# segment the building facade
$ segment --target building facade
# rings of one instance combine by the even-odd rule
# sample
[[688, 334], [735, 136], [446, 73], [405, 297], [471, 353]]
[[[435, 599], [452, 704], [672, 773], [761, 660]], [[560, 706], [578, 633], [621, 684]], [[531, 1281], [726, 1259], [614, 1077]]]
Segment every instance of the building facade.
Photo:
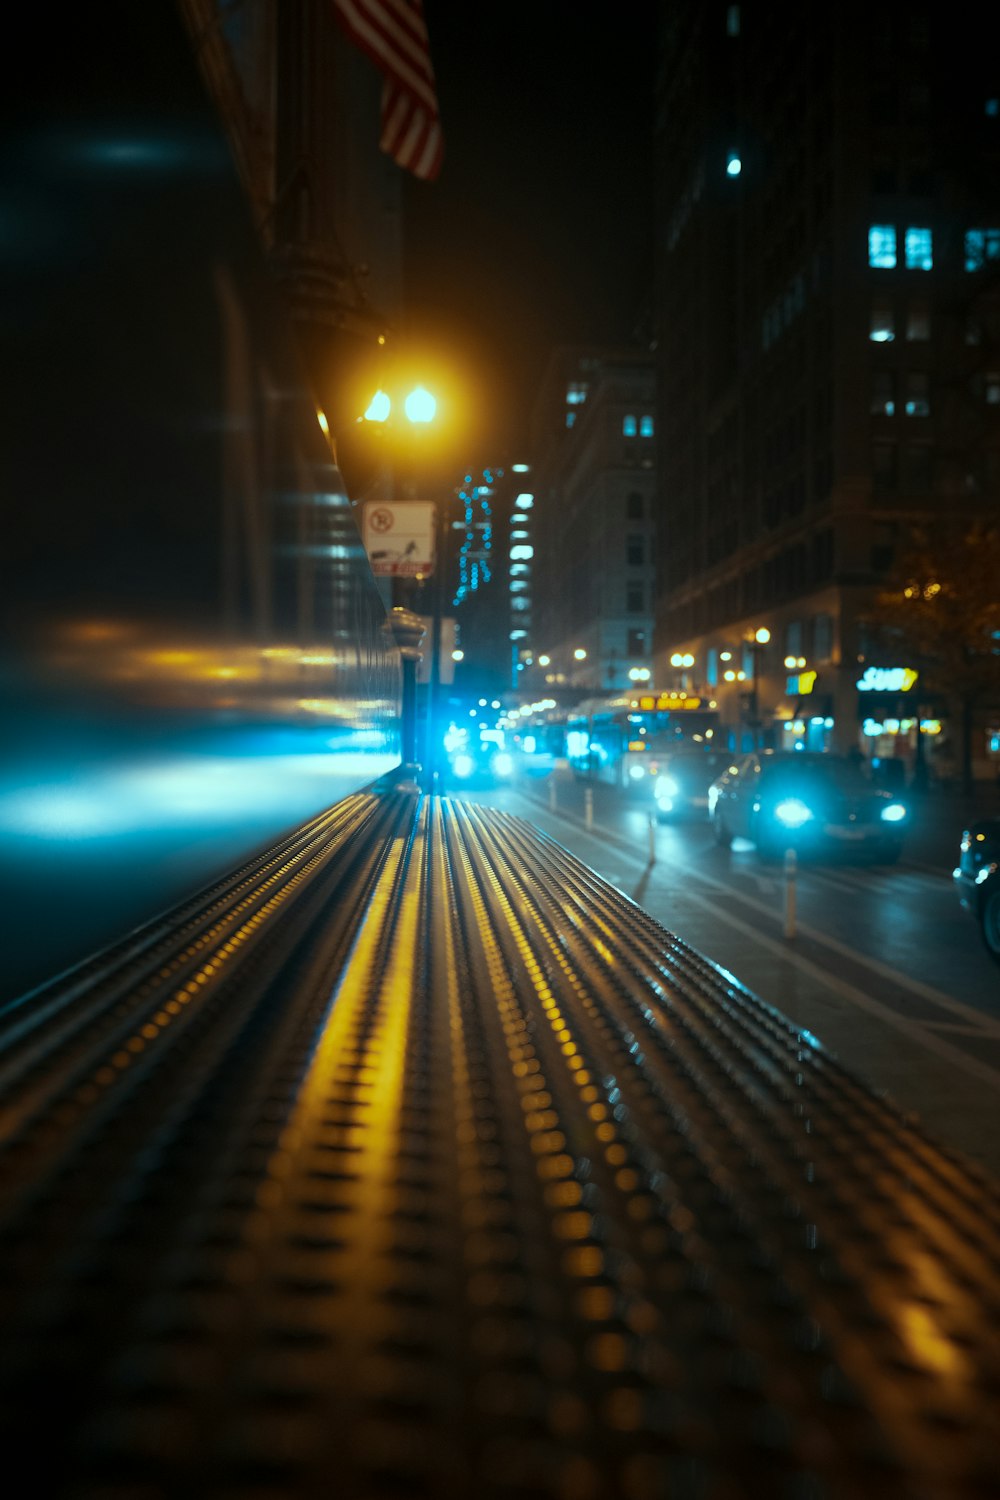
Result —
[[655, 375], [651, 356], [640, 350], [560, 348], [552, 354], [533, 406], [531, 429], [537, 546], [533, 585], [533, 627], [525, 683], [540, 693], [556, 691], [562, 697], [616, 691], [651, 679], [654, 560], [654, 504], [656, 461]]
[[1000, 326], [996, 305], [1000, 252], [1000, 78], [996, 71], [997, 16], [960, 24], [965, 8], [924, 3], [859, 6], [725, 5], [678, 0], [664, 9], [656, 118], [656, 328], [659, 446], [655, 631], [656, 677], [671, 686], [679, 674], [670, 657], [694, 657], [685, 685], [717, 697], [734, 747], [761, 736], [778, 748], [860, 746], [867, 754], [918, 762], [918, 723], [933, 731], [941, 705], [924, 701], [909, 662], [873, 654], [868, 615], [913, 524], [941, 515], [996, 515], [1000, 500], [1000, 373]]

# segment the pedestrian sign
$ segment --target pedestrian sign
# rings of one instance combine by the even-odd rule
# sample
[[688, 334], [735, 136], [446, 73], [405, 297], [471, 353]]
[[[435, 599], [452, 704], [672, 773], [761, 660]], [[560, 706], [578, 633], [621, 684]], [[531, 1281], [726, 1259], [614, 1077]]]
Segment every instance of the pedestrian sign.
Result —
[[432, 574], [434, 565], [434, 522], [435, 508], [432, 502], [414, 501], [366, 501], [363, 510], [363, 541], [373, 572], [377, 576], [415, 577]]

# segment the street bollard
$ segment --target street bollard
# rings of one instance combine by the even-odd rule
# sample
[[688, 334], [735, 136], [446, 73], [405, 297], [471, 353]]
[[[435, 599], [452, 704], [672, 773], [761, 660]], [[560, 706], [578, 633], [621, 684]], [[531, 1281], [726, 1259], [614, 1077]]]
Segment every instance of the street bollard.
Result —
[[794, 849], [789, 848], [785, 853], [785, 894], [784, 937], [789, 938], [795, 937], [796, 925], [796, 889], [797, 857]]
[[585, 823], [587, 828], [591, 828], [593, 824], [593, 789], [589, 786], [585, 788], [584, 796], [585, 810]]
[[655, 816], [651, 813], [648, 818], [649, 863], [652, 864], [656, 862], [655, 824]]

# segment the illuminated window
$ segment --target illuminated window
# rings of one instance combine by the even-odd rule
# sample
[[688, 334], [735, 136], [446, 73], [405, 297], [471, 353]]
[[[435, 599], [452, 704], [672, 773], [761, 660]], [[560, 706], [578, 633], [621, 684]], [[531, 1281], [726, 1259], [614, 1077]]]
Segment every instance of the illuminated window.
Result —
[[587, 397], [588, 387], [586, 383], [578, 382], [573, 382], [568, 385], [566, 393], [566, 405], [571, 406], [580, 405], [584, 403]]
[[905, 246], [905, 264], [907, 268], [929, 271], [933, 266], [932, 241], [932, 232], [930, 228], [908, 227], [905, 232], [904, 242]]
[[534, 499], [533, 495], [529, 493], [521, 493], [516, 497], [515, 506], [518, 509], [526, 510], [533, 508]]
[[884, 343], [893, 341], [895, 337], [894, 326], [894, 314], [892, 304], [886, 298], [880, 297], [873, 300], [871, 311], [870, 330], [869, 337], [872, 342]]
[[640, 436], [645, 437], [652, 437], [654, 434], [654, 420], [652, 416], [647, 414], [642, 416], [640, 420]]
[[634, 437], [637, 432], [636, 416], [630, 414], [623, 417], [622, 430], [624, 436]]
[[896, 236], [895, 226], [889, 225], [874, 225], [869, 228], [868, 238], [869, 244], [869, 267], [883, 269], [895, 268], [897, 263]]
[[984, 377], [984, 396], [987, 404], [1000, 404], [1000, 372], [987, 372]]
[[872, 373], [872, 387], [870, 409], [872, 415], [893, 416], [895, 411], [894, 388], [894, 375], [892, 371], [882, 370], [877, 370]]
[[509, 555], [512, 560], [519, 561], [529, 559], [533, 557], [533, 546], [524, 544], [518, 544], [511, 547]]
[[975, 228], [965, 231], [964, 253], [965, 257], [964, 263], [966, 272], [974, 272], [979, 270], [989, 262], [1000, 260], [1000, 228]]
[[908, 371], [906, 375], [906, 388], [905, 411], [907, 416], [927, 417], [930, 413], [929, 398], [929, 378], [926, 372], [920, 371]]
[[812, 654], [815, 661], [824, 662], [830, 659], [833, 647], [833, 620], [831, 615], [823, 613], [814, 617], [812, 631], [813, 645]]
[[923, 342], [930, 339], [931, 329], [931, 318], [930, 305], [926, 297], [913, 298], [908, 305], [907, 313], [906, 336], [907, 341], [914, 342]]
[[726, 12], [726, 32], [728, 36], [733, 37], [739, 36], [741, 31], [741, 18], [739, 5], [728, 5]]

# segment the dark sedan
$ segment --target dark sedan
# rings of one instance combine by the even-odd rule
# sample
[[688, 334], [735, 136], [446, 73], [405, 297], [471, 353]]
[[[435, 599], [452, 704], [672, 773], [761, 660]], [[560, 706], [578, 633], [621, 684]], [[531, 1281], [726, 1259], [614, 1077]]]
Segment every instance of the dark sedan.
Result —
[[735, 758], [709, 790], [710, 814], [717, 843], [728, 847], [737, 836], [752, 841], [761, 857], [774, 857], [791, 848], [801, 854], [831, 854], [891, 863], [899, 859], [909, 815], [905, 801], [876, 786], [863, 766], [849, 756], [830, 753], [760, 751]]
[[986, 948], [996, 963], [1000, 964], [1000, 818], [988, 818], [976, 822], [963, 832], [960, 847], [959, 864], [953, 872], [961, 904], [977, 920]]

